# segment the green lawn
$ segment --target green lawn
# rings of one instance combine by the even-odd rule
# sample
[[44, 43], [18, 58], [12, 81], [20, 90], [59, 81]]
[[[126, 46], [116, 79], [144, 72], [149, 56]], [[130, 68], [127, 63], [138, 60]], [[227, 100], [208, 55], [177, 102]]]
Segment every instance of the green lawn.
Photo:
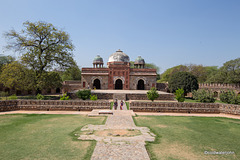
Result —
[[[202, 103], [198, 101], [190, 98], [185, 98], [185, 101], [183, 102], [192, 103]], [[219, 100], [216, 100], [215, 103], [225, 103]]]
[[11, 115], [0, 115], [0, 159], [12, 160], [13, 159], [90, 159], [90, 157], [96, 144], [96, 141], [82, 141], [76, 139], [79, 138], [73, 135], [80, 131], [81, 127], [87, 124], [103, 124], [105, 119], [104, 117], [89, 117], [81, 115], [48, 115], [26, 114], [15, 114]]
[[[138, 126], [145, 126], [150, 128], [157, 136], [156, 141], [151, 143], [147, 143], [147, 149], [151, 156], [151, 159], [205, 159], [240, 159], [240, 120], [224, 118], [193, 117], [183, 117], [161, 116], [138, 116], [134, 118], [135, 122]], [[208, 155], [204, 154], [204, 151], [230, 151], [235, 152], [235, 154], [223, 155]]]

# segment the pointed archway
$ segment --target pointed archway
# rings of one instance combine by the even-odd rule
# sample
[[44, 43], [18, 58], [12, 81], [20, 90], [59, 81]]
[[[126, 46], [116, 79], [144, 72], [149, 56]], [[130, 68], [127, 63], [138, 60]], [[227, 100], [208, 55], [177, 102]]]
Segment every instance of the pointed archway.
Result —
[[99, 79], [95, 79], [93, 84], [93, 88], [94, 87], [97, 89], [101, 89], [101, 83]]
[[144, 90], [144, 82], [141, 78], [138, 82], [137, 86], [137, 90]]
[[117, 79], [115, 82], [115, 89], [122, 90], [123, 88], [123, 84], [121, 79]]

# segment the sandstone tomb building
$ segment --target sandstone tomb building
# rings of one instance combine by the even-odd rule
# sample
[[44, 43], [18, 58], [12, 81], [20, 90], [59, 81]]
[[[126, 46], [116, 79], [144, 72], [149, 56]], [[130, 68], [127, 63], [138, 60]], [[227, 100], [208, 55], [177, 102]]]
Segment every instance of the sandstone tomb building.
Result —
[[107, 64], [107, 68], [104, 68], [103, 65], [104, 64], [103, 60], [99, 55], [94, 58], [93, 63], [93, 68], [82, 68], [82, 73], [81, 88], [83, 89], [92, 88], [108, 90], [148, 90], [152, 87], [156, 87], [156, 75], [157, 77], [156, 69], [150, 69], [145, 67], [145, 63], [144, 59], [140, 56], [138, 56], [134, 63], [134, 68], [131, 68], [129, 56], [122, 51], [118, 50], [109, 57]]

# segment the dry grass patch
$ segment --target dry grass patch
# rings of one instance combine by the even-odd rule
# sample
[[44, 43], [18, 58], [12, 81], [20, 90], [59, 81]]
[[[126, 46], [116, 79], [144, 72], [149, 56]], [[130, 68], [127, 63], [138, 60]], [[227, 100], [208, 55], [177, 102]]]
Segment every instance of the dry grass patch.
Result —
[[104, 137], [108, 136], [112, 136], [116, 137], [114, 136], [125, 137], [129, 137], [141, 135], [141, 132], [139, 130], [123, 129], [107, 129], [105, 130], [99, 130], [94, 132], [95, 135], [100, 136], [104, 136]]

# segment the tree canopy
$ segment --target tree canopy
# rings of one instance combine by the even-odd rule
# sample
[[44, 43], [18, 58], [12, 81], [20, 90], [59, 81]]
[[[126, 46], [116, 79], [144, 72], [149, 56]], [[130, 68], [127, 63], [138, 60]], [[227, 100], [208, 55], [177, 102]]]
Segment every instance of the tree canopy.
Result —
[[192, 64], [188, 64], [190, 65], [181, 65], [175, 66], [166, 70], [161, 76], [161, 78], [159, 82], [168, 82], [172, 75], [178, 72], [188, 72], [192, 74], [197, 78], [199, 83], [205, 83], [210, 77], [216, 73], [218, 69], [217, 66], [207, 66]]
[[192, 90], [197, 90], [199, 88], [198, 83], [198, 81], [196, 77], [190, 73], [188, 72], [179, 72], [174, 74], [173, 74], [170, 79], [169, 82], [169, 89], [172, 93], [176, 91], [178, 89], [183, 89], [184, 91], [184, 93], [188, 93], [194, 91]]
[[33, 88], [35, 79], [35, 73], [28, 69], [23, 65], [16, 61], [13, 62], [5, 65], [4, 66], [0, 75], [0, 83], [1, 83], [6, 87], [13, 89], [22, 90], [27, 90]]
[[72, 53], [73, 49], [73, 45], [67, 33], [63, 31], [56, 28], [56, 27], [49, 23], [39, 21], [34, 23], [28, 22], [23, 23], [24, 29], [20, 32], [16, 32], [15, 30], [11, 30], [5, 33], [5, 37], [9, 40], [7, 48], [12, 49], [21, 53], [21, 63], [30, 69], [35, 75], [35, 85], [36, 89], [46, 88], [47, 84], [49, 87], [54, 86], [54, 82], [59, 87], [59, 77], [58, 73], [50, 72], [57, 68], [60, 69], [66, 69], [74, 65], [73, 57]]
[[240, 83], [240, 58], [239, 58], [232, 60], [228, 61], [225, 63], [223, 65], [216, 73], [212, 75], [210, 79], [208, 81], [213, 83], [228, 83], [233, 84]]
[[8, 31], [10, 32], [5, 33], [5, 37], [10, 40], [6, 47], [10, 49], [14, 49], [15, 51], [19, 51], [23, 53], [21, 57], [22, 62], [35, 71], [39, 76], [45, 71], [51, 70], [55, 67], [69, 67], [72, 63], [73, 59], [72, 56], [73, 45], [67, 33], [61, 30], [59, 30], [51, 24], [39, 21], [35, 23], [27, 22], [23, 23], [24, 29], [19, 33], [14, 30]]
[[15, 61], [15, 58], [11, 56], [5, 56], [0, 54], [0, 74], [2, 69], [2, 68], [5, 64], [9, 64], [14, 61]]

